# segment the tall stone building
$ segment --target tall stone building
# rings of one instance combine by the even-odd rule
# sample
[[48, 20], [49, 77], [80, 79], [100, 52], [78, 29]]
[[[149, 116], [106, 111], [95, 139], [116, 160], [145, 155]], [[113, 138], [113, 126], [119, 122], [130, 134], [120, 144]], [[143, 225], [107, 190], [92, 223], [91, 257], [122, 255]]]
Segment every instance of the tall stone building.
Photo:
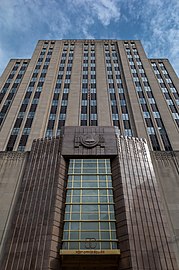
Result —
[[70, 40], [44, 41], [40, 40], [37, 45], [31, 59], [11, 59], [0, 79], [0, 209], [0, 264], [2, 270], [37, 269], [92, 269], [179, 270], [179, 93], [178, 78], [167, 59], [147, 59], [140, 41], [98, 40]]

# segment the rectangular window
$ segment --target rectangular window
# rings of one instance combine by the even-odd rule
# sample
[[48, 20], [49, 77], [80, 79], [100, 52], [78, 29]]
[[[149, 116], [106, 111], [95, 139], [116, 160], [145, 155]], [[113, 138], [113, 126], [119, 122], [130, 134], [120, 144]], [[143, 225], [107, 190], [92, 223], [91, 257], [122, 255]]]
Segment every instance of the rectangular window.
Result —
[[46, 133], [45, 137], [52, 137], [53, 135], [53, 130], [49, 129], [46, 131]]
[[82, 100], [81, 106], [82, 105], [83, 106], [87, 106], [87, 100]]
[[145, 118], [150, 118], [150, 113], [148, 112], [143, 112], [144, 119]]
[[156, 111], [157, 112], [153, 112], [154, 118], [160, 118], [160, 113]]
[[116, 235], [116, 223], [114, 211], [114, 207], [112, 183], [111, 175], [110, 160], [108, 159], [71, 159], [69, 164], [65, 211], [62, 249], [73, 250], [102, 250], [117, 249], [117, 245], [118, 241]]
[[178, 119], [179, 119], [179, 114], [177, 113], [172, 113], [173, 117], [175, 120]]
[[167, 99], [166, 101], [168, 105], [173, 105], [173, 101], [171, 99]]
[[128, 114], [122, 114], [122, 119], [125, 120], [129, 120], [129, 118]]
[[132, 130], [130, 129], [125, 129], [124, 131], [124, 135], [127, 136], [132, 137]]
[[147, 131], [149, 135], [155, 134], [155, 131], [153, 127], [147, 127]]
[[97, 120], [97, 114], [91, 114], [91, 120]]
[[81, 114], [81, 120], [87, 120], [87, 114]]
[[61, 113], [59, 119], [61, 120], [65, 120], [66, 116], [66, 114]]
[[112, 119], [115, 120], [119, 120], [119, 118], [118, 114], [112, 114]]

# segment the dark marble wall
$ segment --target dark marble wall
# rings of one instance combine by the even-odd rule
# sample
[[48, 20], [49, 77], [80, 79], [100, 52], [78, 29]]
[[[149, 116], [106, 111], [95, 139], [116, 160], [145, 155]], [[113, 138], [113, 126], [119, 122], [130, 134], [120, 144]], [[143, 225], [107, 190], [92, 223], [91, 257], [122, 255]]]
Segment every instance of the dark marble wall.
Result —
[[59, 263], [58, 250], [59, 252], [59, 240], [62, 229], [62, 219], [65, 196], [64, 191], [64, 185], [66, 169], [65, 168], [63, 159], [59, 153], [60, 149], [60, 139], [54, 139], [50, 140], [47, 139], [43, 140], [38, 140], [34, 142], [25, 169], [25, 173], [21, 184], [15, 211], [12, 222], [11, 231], [6, 247], [3, 265], [1, 269], [5, 270], [16, 269], [22, 269], [26, 270], [37, 269], [57, 269], [57, 261]]
[[121, 265], [118, 269], [149, 269], [174, 270], [178, 269], [176, 262], [175, 255], [169, 244], [170, 238], [168, 227], [166, 220], [158, 185], [151, 160], [148, 148], [146, 143], [144, 140], [135, 138], [126, 138], [118, 136], [117, 140], [118, 142], [118, 152], [121, 175], [118, 182], [122, 182], [122, 188], [124, 205], [125, 213], [123, 214], [124, 222], [121, 226], [121, 234], [119, 228], [119, 241], [121, 236], [126, 234], [126, 253], [130, 248], [131, 262], [129, 259], [123, 263], [122, 253], [124, 242], [121, 242]]
[[175, 251], [176, 256], [179, 266], [179, 151], [169, 152], [162, 151], [158, 152], [151, 152], [152, 161], [157, 178], [161, 194], [163, 199], [168, 220], [169, 227], [171, 236], [171, 240], [169, 243]]

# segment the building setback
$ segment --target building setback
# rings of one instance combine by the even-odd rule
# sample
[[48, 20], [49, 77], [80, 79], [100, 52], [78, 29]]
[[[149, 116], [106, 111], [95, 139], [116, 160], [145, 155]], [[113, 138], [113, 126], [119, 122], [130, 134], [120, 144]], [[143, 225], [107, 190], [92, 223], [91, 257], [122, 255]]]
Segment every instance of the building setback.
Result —
[[148, 59], [144, 51], [140, 41], [104, 40], [41, 40], [37, 44], [31, 59], [11, 59], [0, 79], [0, 237], [0, 265], [3, 270], [59, 269], [66, 270], [71, 269], [150, 270], [179, 270], [179, 80], [172, 67], [167, 59]]

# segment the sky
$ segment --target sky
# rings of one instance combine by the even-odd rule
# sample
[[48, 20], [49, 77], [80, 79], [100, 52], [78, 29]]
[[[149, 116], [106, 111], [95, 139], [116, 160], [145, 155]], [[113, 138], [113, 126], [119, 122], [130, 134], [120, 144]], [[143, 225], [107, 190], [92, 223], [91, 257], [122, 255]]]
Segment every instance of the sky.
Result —
[[0, 73], [1, 75], [8, 62], [12, 58], [31, 58], [34, 49], [38, 40], [49, 39], [124, 39], [137, 39], [141, 40], [148, 57], [153, 58], [168, 58], [176, 71], [179, 75], [179, 0], [0, 0]]

